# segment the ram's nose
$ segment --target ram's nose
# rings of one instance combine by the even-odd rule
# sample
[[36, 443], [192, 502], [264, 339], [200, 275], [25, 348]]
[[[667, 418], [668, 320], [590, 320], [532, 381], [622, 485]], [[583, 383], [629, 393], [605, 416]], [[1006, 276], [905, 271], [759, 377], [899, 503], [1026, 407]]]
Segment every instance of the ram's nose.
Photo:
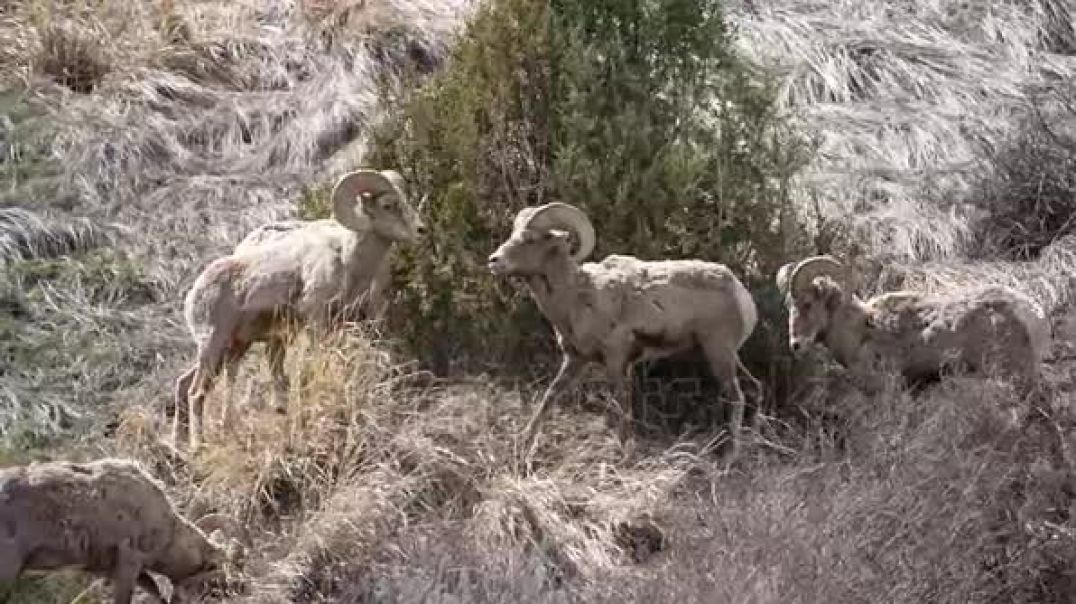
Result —
[[501, 274], [504, 269], [504, 261], [503, 256], [498, 252], [490, 255], [487, 260], [487, 267], [490, 272], [494, 274]]
[[791, 338], [789, 344], [790, 348], [793, 353], [799, 353], [803, 348], [803, 344], [801, 339], [797, 338]]

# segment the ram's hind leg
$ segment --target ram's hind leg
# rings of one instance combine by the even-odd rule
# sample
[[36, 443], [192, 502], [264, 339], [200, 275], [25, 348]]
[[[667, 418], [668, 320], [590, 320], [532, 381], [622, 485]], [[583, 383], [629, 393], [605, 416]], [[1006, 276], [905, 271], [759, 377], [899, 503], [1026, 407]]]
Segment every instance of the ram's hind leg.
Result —
[[198, 369], [197, 363], [179, 377], [175, 384], [172, 409], [173, 421], [172, 446], [178, 447], [180, 442], [187, 434], [189, 427], [189, 399], [190, 389]]
[[202, 441], [204, 420], [204, 401], [224, 363], [230, 342], [231, 329], [224, 329], [216, 328], [206, 344], [199, 351], [198, 365], [191, 383], [188, 397], [189, 419], [189, 448], [193, 454], [200, 446]]
[[728, 427], [731, 439], [731, 445], [730, 458], [734, 458], [738, 455], [740, 447], [740, 432], [743, 420], [745, 402], [744, 395], [736, 376], [737, 370], [740, 365], [737, 352], [717, 341], [702, 342], [703, 349], [709, 363], [711, 371], [720, 384], [721, 391], [731, 405], [731, 410]]
[[285, 414], [287, 410], [287, 399], [289, 388], [289, 384], [284, 365], [287, 340], [282, 337], [274, 337], [267, 342], [266, 348], [273, 382], [272, 395], [272, 406], [277, 413]]
[[135, 549], [130, 539], [121, 543], [117, 549], [114, 569], [112, 574], [113, 604], [130, 604], [138, 578], [143, 571], [144, 555]]
[[[750, 397], [752, 404], [750, 405], [751, 411], [749, 420], [747, 417], [747, 405], [745, 404], [745, 417], [752, 430], [757, 430], [760, 417], [763, 412], [763, 407], [766, 400], [766, 392], [761, 381], [751, 374], [737, 354], [737, 364], [739, 372], [738, 378], [740, 387], [742, 392], [744, 385], [744, 378], [749, 383]], [[744, 392], [745, 403], [748, 397]]]
[[238, 376], [239, 365], [252, 343], [244, 341], [245, 342], [235, 342], [225, 353], [223, 364], [223, 371], [226, 383], [226, 391], [221, 404], [220, 420], [222, 427], [230, 426], [232, 422], [232, 412], [235, 401], [236, 384]]

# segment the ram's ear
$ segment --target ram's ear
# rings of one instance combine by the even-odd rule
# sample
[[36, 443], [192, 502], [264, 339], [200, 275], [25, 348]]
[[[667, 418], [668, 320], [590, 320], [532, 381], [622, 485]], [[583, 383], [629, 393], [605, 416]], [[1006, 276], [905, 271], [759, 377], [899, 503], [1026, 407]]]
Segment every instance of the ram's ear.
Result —
[[832, 312], [837, 310], [845, 301], [849, 295], [845, 288], [828, 276], [823, 276], [815, 279], [814, 285], [816, 289], [822, 296], [827, 309]]
[[377, 198], [370, 191], [365, 191], [356, 196], [356, 206], [360, 214], [365, 214], [372, 208], [373, 208]]
[[204, 532], [216, 544], [224, 543], [226, 539], [236, 539], [246, 547], [252, 543], [250, 534], [246, 527], [230, 516], [219, 513], [212, 513], [204, 516], [195, 521], [195, 525]]
[[571, 233], [569, 231], [558, 229], [551, 229], [547, 231], [547, 236], [553, 239], [561, 240], [566, 242], [570, 242], [571, 237]]

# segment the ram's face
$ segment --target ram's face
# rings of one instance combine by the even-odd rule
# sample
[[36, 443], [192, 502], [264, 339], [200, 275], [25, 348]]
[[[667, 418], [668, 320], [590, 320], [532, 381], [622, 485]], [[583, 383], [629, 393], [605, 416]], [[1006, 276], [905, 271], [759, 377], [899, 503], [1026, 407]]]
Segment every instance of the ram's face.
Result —
[[388, 240], [409, 243], [413, 243], [426, 234], [426, 227], [417, 210], [401, 200], [394, 194], [389, 193], [374, 197], [362, 196], [362, 211], [370, 220], [372, 230], [378, 235]]
[[829, 277], [817, 277], [811, 284], [787, 296], [786, 303], [789, 309], [789, 347], [794, 352], [800, 352], [809, 345], [823, 340], [831, 326], [842, 299], [842, 291]]
[[178, 577], [177, 587], [189, 597], [203, 594], [208, 590], [216, 588], [227, 582], [230, 570], [235, 569], [242, 565], [245, 554], [243, 546], [235, 539], [226, 537], [222, 531], [218, 530], [213, 532], [201, 546], [197, 549], [199, 561], [198, 565], [186, 576]]
[[528, 276], [542, 273], [549, 262], [557, 258], [568, 258], [570, 253], [569, 233], [559, 230], [544, 230], [525, 228], [516, 231], [491, 254], [488, 260], [488, 268], [494, 275], [511, 276]]

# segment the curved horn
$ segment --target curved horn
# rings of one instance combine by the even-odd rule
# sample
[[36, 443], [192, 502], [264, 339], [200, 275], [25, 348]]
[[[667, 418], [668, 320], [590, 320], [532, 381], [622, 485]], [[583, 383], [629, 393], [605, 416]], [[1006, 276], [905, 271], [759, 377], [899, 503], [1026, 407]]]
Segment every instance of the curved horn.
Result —
[[332, 191], [331, 198], [334, 218], [347, 228], [358, 231], [364, 231], [370, 229], [370, 220], [362, 211], [358, 198], [363, 195], [375, 197], [388, 193], [395, 194], [403, 203], [407, 203], [403, 178], [394, 170], [379, 171], [368, 169], [360, 169], [342, 176], [337, 182]]
[[[565, 229], [572, 233], [578, 243], [577, 251], [571, 255], [573, 262], [580, 263], [593, 251], [596, 240], [595, 231], [591, 222], [585, 213], [572, 205], [560, 202], [552, 202], [536, 208], [527, 208], [517, 215], [517, 226], [539, 229]], [[532, 210], [525, 218], [521, 215], [528, 209]]]
[[540, 208], [532, 206], [530, 207], [525, 207], [518, 212], [513, 222], [513, 231], [518, 231], [527, 228], [533, 214]]
[[249, 545], [250, 541], [250, 537], [249, 533], [245, 527], [235, 519], [228, 515], [220, 513], [211, 513], [203, 516], [194, 522], [197, 527], [207, 535], [219, 529], [227, 535], [238, 540], [245, 545]]
[[789, 292], [790, 277], [792, 270], [797, 264], [794, 262], [789, 262], [780, 267], [776, 275], [775, 279], [778, 290], [782, 296], [786, 296]]
[[846, 287], [846, 270], [843, 265], [830, 256], [815, 256], [803, 260], [796, 265], [788, 276], [789, 291], [794, 295], [804, 289], [818, 276], [827, 275], [835, 279], [842, 287]]

